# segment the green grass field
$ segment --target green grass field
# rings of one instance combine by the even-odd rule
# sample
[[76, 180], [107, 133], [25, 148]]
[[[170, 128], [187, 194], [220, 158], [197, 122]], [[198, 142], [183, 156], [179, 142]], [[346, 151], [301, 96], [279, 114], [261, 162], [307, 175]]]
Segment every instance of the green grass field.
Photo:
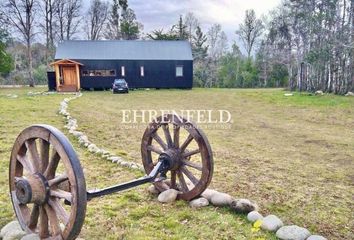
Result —
[[[226, 89], [195, 89], [186, 91], [178, 90], [168, 90], [132, 91], [128, 94], [114, 95], [109, 92], [85, 92], [82, 97], [70, 103], [69, 112], [78, 120], [79, 130], [86, 132], [89, 138], [99, 146], [133, 161], [140, 162], [140, 142], [144, 129], [140, 128], [124, 128], [122, 122], [122, 109], [165, 109], [169, 110], [206, 109], [216, 110], [223, 109], [230, 111], [234, 120], [229, 129], [204, 129], [213, 150], [215, 170], [211, 188], [226, 192], [237, 198], [249, 198], [259, 203], [262, 214], [275, 213], [287, 224], [295, 224], [306, 227], [312, 232], [324, 235], [330, 239], [351, 239], [354, 234], [353, 204], [354, 184], [354, 98], [328, 95], [322, 96], [296, 95], [285, 98], [284, 91], [277, 89], [256, 89], [248, 90]], [[244, 215], [238, 215], [225, 208], [208, 207], [200, 210], [193, 210], [183, 201], [165, 205], [158, 203], [156, 198], [146, 193], [146, 185], [129, 191], [94, 200], [88, 203], [88, 212], [81, 236], [88, 239], [275, 239], [274, 235], [262, 231], [253, 233]], [[8, 195], [8, 162], [12, 145], [18, 133], [26, 126], [36, 123], [45, 123], [53, 125], [68, 134], [67, 130], [63, 128], [64, 120], [57, 112], [60, 101], [67, 96], [62, 95], [38, 96], [26, 96], [27, 92], [34, 89], [23, 88], [19, 89], [0, 89], [0, 168], [3, 174], [0, 175], [0, 227], [14, 218]], [[126, 181], [141, 176], [140, 172], [132, 171], [101, 159], [79, 146], [74, 139], [70, 137], [84, 167], [88, 188], [102, 187]], [[10, 93], [18, 94], [19, 98], [11, 99], [5, 96]]]

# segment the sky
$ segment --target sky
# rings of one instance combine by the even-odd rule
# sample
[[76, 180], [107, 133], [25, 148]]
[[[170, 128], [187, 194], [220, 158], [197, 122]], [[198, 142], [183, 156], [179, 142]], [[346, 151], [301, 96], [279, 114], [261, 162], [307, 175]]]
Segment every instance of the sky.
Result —
[[227, 35], [229, 43], [237, 39], [235, 32], [237, 30], [239, 23], [243, 20], [246, 9], [254, 9], [256, 13], [257, 17], [267, 14], [270, 10], [276, 7], [282, 0], [128, 0], [128, 4], [136, 13], [138, 21], [144, 24], [144, 32], [148, 33], [156, 29], [161, 29], [168, 30], [173, 24], [177, 23], [180, 15], [184, 15], [189, 12], [193, 12], [198, 19], [204, 32], [214, 23], [219, 23]]
[[[144, 33], [149, 33], [156, 29], [160, 29], [169, 30], [173, 24], [177, 23], [180, 15], [184, 15], [189, 12], [192, 12], [198, 19], [201, 24], [202, 30], [206, 33], [207, 30], [212, 24], [217, 23], [221, 24], [223, 30], [227, 35], [229, 43], [233, 42], [237, 38], [235, 32], [237, 30], [239, 23], [243, 20], [246, 9], [254, 9], [258, 18], [264, 15], [281, 3], [281, 0], [128, 0], [129, 7], [135, 11], [138, 21], [144, 24]], [[83, 0], [85, 6], [88, 7], [90, 3], [90, 0]]]

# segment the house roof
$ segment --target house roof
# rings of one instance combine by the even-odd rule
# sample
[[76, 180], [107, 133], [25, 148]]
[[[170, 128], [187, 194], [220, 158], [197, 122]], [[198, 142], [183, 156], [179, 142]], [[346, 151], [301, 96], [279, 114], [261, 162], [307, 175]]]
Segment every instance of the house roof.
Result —
[[65, 65], [70, 64], [79, 65], [83, 66], [84, 65], [80, 63], [69, 59], [63, 59], [50, 63], [51, 66], [58, 65], [58, 64], [61, 65]]
[[193, 60], [190, 43], [186, 41], [165, 41], [143, 40], [120, 40], [110, 41], [103, 40], [99, 41], [81, 40], [72, 40], [68, 41], [64, 41], [58, 44], [55, 59], [64, 59], [87, 60]]

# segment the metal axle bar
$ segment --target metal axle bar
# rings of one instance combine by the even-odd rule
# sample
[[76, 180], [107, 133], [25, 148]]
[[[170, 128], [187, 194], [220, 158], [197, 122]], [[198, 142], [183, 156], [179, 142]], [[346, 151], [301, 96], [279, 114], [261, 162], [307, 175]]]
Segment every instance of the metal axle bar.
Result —
[[169, 162], [166, 158], [162, 157], [159, 157], [159, 161], [150, 173], [150, 174], [141, 178], [128, 182], [109, 187], [99, 190], [92, 190], [87, 192], [87, 200], [90, 200], [94, 198], [114, 193], [132, 188], [149, 182], [155, 182], [157, 177], [160, 173], [160, 179], [157, 181], [160, 181], [164, 179], [166, 173], [169, 168]]

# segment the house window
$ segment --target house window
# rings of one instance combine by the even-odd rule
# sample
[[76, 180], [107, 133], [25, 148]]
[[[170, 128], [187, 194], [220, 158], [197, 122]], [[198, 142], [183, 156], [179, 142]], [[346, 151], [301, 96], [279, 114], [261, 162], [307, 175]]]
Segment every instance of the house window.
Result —
[[183, 77], [183, 66], [176, 66], [176, 77]]
[[125, 74], [125, 66], [121, 66], [121, 76], [123, 76], [124, 78]]
[[140, 76], [143, 77], [144, 77], [144, 66], [140, 66]]
[[83, 70], [82, 72], [82, 76], [104, 76], [102, 77], [116, 76], [116, 71], [114, 70]]

